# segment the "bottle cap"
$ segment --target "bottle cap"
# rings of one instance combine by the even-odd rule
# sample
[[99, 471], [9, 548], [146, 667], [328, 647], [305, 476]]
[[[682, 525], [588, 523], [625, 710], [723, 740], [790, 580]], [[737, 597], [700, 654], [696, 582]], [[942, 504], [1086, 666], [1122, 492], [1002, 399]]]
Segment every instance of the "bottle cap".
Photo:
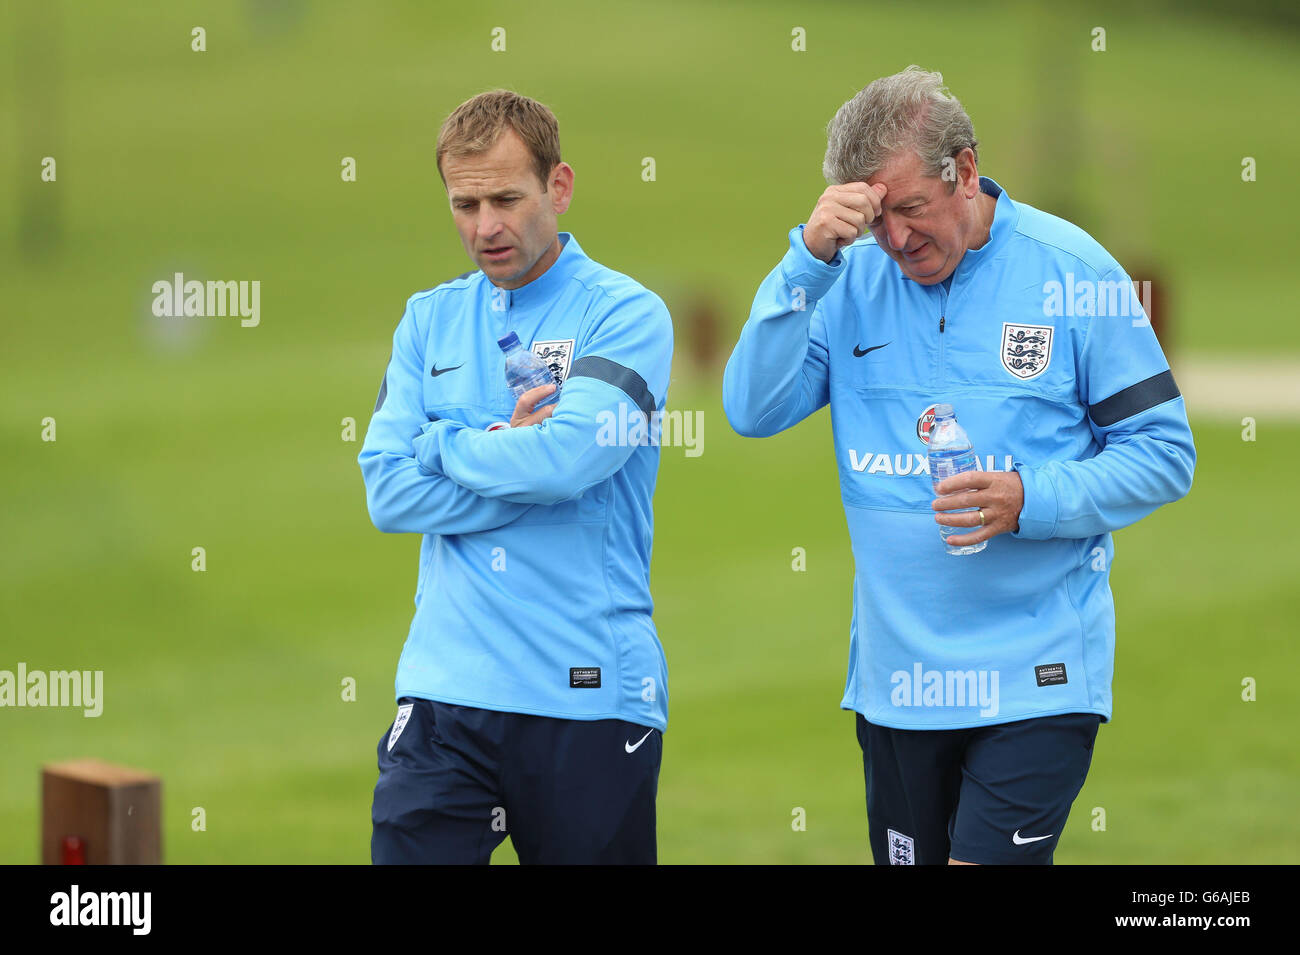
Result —
[[941, 417], [952, 416], [954, 413], [952, 405], [947, 403], [937, 403], [934, 407], [935, 418]]
[[498, 340], [499, 347], [504, 351], [514, 346], [519, 345], [519, 340], [516, 332], [510, 332], [504, 337]]

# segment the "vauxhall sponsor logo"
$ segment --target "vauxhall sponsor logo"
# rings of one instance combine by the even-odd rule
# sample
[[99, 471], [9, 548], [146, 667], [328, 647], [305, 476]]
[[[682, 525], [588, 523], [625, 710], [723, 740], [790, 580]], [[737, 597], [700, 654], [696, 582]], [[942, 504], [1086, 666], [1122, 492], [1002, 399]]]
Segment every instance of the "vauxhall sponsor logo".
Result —
[[[895, 476], [930, 475], [927, 455], [923, 453], [862, 452], [861, 456], [856, 449], [849, 449], [850, 465], [855, 472]], [[983, 471], [1012, 471], [1014, 455], [1004, 454], [999, 468], [996, 454], [990, 454], [981, 459], [977, 454], [975, 461], [977, 469]], [[922, 444], [928, 446], [930, 430], [934, 422], [935, 406], [930, 404], [918, 417], [916, 424], [916, 436]]]
[[888, 453], [864, 452], [860, 457], [856, 449], [849, 449], [850, 465], [857, 472], [865, 472], [869, 474], [885, 474], [893, 476], [902, 476], [912, 474], [929, 474], [928, 458], [925, 454], [904, 453], [891, 455]]
[[[894, 476], [904, 476], [912, 474], [930, 475], [928, 459], [925, 454], [913, 453], [892, 454], [888, 452], [879, 453], [867, 451], [860, 454], [854, 449], [850, 449], [849, 454], [851, 467], [855, 471], [870, 474], [882, 474]], [[1005, 454], [999, 466], [996, 455], [987, 455], [983, 458], [976, 456], [976, 469], [983, 471], [1013, 471], [1014, 455]]]

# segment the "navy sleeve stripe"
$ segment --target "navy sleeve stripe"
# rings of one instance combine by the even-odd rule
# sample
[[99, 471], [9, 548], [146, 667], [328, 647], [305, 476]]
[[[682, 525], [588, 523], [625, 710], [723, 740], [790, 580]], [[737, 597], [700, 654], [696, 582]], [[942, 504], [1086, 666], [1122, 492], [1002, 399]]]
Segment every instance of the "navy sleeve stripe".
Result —
[[[383, 377], [381, 380], [381, 386], [373, 412], [377, 413], [383, 405], [387, 394], [387, 369], [388, 365], [386, 363], [386, 369]], [[391, 364], [391, 353], [388, 364]]]
[[590, 356], [579, 359], [574, 362], [568, 377], [591, 377], [608, 383], [622, 390], [640, 409], [649, 418], [655, 410], [656, 403], [643, 378], [636, 372], [618, 363], [602, 357]]
[[1106, 427], [1160, 404], [1180, 396], [1180, 392], [1169, 369], [1126, 388], [1096, 404], [1089, 406], [1089, 416], [1098, 427]]

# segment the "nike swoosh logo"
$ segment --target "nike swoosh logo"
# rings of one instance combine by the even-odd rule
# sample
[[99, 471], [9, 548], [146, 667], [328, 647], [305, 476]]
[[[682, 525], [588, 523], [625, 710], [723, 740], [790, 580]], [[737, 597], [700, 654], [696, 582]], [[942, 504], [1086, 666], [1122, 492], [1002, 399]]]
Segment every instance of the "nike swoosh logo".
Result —
[[1021, 837], [1018, 829], [1013, 835], [1013, 843], [1017, 845], [1023, 845], [1043, 840], [1051, 837], [1053, 834], [1035, 837]]
[[461, 365], [440, 369], [436, 368], [436, 364], [431, 368], [431, 377], [437, 377], [448, 372], [456, 370], [463, 367], [463, 362]]
[[636, 744], [633, 744], [629, 741], [625, 742], [625, 751], [630, 754], [637, 750], [653, 731], [651, 728]]
[[862, 357], [872, 351], [885, 347], [893, 342], [888, 342], [884, 344], [875, 346], [862, 350], [859, 346], [855, 346], [853, 350], [854, 357]]

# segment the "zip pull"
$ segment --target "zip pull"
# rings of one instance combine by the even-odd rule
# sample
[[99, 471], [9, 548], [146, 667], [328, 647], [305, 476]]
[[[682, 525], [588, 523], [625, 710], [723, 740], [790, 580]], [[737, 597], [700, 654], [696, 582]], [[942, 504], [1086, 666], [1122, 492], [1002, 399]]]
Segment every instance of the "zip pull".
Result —
[[945, 317], [941, 317], [939, 325], [939, 330], [941, 334], [944, 332], [945, 326]]

